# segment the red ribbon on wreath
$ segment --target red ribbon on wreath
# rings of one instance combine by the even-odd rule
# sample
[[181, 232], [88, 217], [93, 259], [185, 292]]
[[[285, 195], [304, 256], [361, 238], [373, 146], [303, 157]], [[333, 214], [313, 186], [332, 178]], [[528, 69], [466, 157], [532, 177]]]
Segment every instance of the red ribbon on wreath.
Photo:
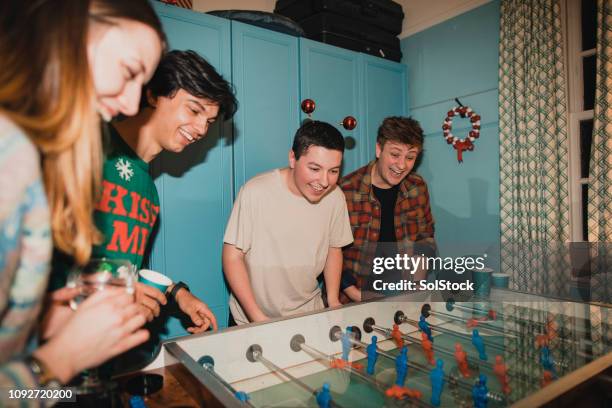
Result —
[[[448, 111], [447, 116], [444, 120], [442, 127], [443, 131], [443, 136], [446, 140], [448, 144], [452, 144], [455, 150], [457, 150], [457, 158], [459, 163], [463, 163], [463, 151], [474, 151], [474, 146], [473, 142], [480, 136], [481, 117], [470, 108], [466, 106], [460, 105]], [[451, 133], [452, 127], [452, 118], [457, 115], [465, 118], [465, 117], [469, 118], [473, 129], [468, 133], [468, 136], [462, 139], [457, 138]]]

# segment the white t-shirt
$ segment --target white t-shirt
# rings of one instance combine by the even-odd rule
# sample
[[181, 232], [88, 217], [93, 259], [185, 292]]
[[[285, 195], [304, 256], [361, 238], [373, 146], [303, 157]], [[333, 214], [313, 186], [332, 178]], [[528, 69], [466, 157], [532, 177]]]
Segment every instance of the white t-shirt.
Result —
[[[276, 317], [323, 309], [323, 304], [316, 277], [323, 271], [330, 247], [340, 248], [351, 243], [353, 240], [344, 193], [337, 186], [315, 205], [290, 191], [279, 169], [259, 175], [248, 181], [241, 189], [235, 202], [225, 233], [224, 242], [235, 246], [244, 252], [251, 285], [258, 305], [267, 316]], [[233, 294], [230, 298], [230, 310], [237, 324], [244, 324], [250, 322]]]

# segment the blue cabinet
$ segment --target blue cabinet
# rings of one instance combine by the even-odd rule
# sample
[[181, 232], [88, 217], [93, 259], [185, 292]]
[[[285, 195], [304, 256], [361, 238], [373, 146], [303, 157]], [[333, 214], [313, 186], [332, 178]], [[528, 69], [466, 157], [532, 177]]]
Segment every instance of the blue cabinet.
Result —
[[[205, 301], [221, 322], [227, 322], [228, 312], [227, 307], [228, 291], [224, 281], [221, 262], [222, 237], [232, 204], [232, 124], [218, 121], [210, 130], [203, 141], [190, 146], [179, 155], [165, 152], [151, 163], [160, 197], [160, 221], [151, 252], [151, 268], [166, 274], [175, 281], [184, 280], [194, 294]], [[227, 79], [231, 78], [230, 22], [226, 20], [170, 6], [155, 3], [155, 8], [162, 21], [171, 49], [192, 49], [204, 57]], [[184, 334], [184, 330], [176, 319], [170, 319], [168, 326], [169, 336]]]
[[[360, 118], [361, 92], [361, 63], [360, 54], [325, 44], [302, 38], [300, 39], [301, 99], [311, 99], [315, 101], [316, 108], [312, 115], [313, 119], [327, 122], [336, 126], [342, 133], [348, 142], [343, 161], [342, 174], [347, 174], [361, 166], [366, 159], [366, 152], [363, 137], [363, 126]], [[341, 124], [342, 120], [349, 115], [357, 118], [358, 123], [356, 128], [351, 131], [344, 129]]]
[[[191, 49], [202, 55], [227, 79], [233, 83], [240, 106], [232, 122], [214, 124], [204, 140], [189, 147], [180, 154], [164, 153], [151, 164], [161, 201], [160, 220], [151, 251], [150, 266], [176, 280], [186, 281], [194, 294], [206, 302], [217, 317], [221, 326], [225, 326], [228, 318], [228, 291], [222, 271], [221, 256], [225, 226], [236, 194], [244, 182], [261, 172], [287, 165], [288, 154], [296, 130], [306, 115], [300, 112], [300, 102], [308, 97], [317, 103], [313, 118], [331, 123], [354, 142], [345, 152], [343, 171], [344, 175], [366, 164], [373, 156], [377, 127], [385, 116], [407, 114], [406, 66], [320, 43], [155, 2], [154, 6], [162, 21], [172, 49]], [[171, 319], [167, 326], [170, 336], [186, 334], [178, 321]], [[340, 123], [348, 115], [357, 117], [358, 127], [351, 131], [345, 130]]]
[[236, 194], [245, 181], [262, 172], [275, 168], [288, 166], [288, 154], [296, 130], [299, 126], [298, 41], [296, 37], [277, 33], [257, 27], [232, 21], [232, 64], [233, 82], [239, 102], [239, 109], [234, 118], [234, 177]]
[[[406, 66], [402, 64], [367, 55], [349, 51], [325, 44], [301, 38], [300, 42], [301, 62], [301, 99], [309, 98], [314, 100], [317, 107], [312, 115], [314, 119], [326, 121], [335, 125], [347, 139], [347, 148], [345, 152], [342, 173], [345, 175], [369, 162], [375, 155], [374, 149], [378, 127], [384, 118], [388, 116], [407, 115], [407, 95]], [[357, 127], [351, 131], [344, 129], [340, 123], [348, 114], [357, 118]]]

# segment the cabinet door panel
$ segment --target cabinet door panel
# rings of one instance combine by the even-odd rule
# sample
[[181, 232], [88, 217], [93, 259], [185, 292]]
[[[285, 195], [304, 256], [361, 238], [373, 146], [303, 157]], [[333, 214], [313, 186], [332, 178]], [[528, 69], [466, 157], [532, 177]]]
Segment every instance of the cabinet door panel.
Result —
[[[227, 308], [228, 293], [223, 276], [221, 264], [221, 253], [224, 230], [232, 202], [232, 186], [231, 171], [232, 161], [231, 140], [232, 134], [231, 123], [218, 121], [209, 131], [204, 140], [190, 146], [179, 154], [163, 153], [151, 165], [160, 197], [160, 221], [151, 252], [151, 268], [166, 274], [175, 281], [184, 281], [189, 285], [192, 292], [212, 308]], [[230, 23], [226, 20], [156, 3], [155, 8], [162, 21], [171, 49], [191, 49], [203, 56], [227, 79], [231, 78], [230, 61]], [[170, 336], [185, 334], [177, 323], [173, 321], [168, 325]]]
[[364, 127], [366, 134], [365, 139], [367, 161], [375, 158], [375, 146], [377, 130], [383, 119], [389, 116], [407, 116], [407, 93], [406, 66], [401, 64], [362, 54], [364, 71], [364, 78], [363, 115], [362, 113]]
[[[365, 152], [362, 138], [363, 132], [363, 119], [360, 114], [360, 102], [361, 94], [360, 77], [361, 73], [360, 54], [325, 44], [305, 39], [300, 39], [301, 100], [308, 98], [315, 101], [316, 109], [312, 115], [313, 119], [329, 122], [337, 127], [346, 138], [350, 136], [354, 141], [354, 146], [349, 142], [344, 155], [342, 174], [347, 174], [363, 165], [365, 161]], [[357, 127], [351, 131], [345, 130], [340, 123], [348, 114], [357, 118]], [[302, 114], [303, 119], [307, 116]]]
[[299, 126], [298, 99], [298, 38], [232, 21], [232, 38], [233, 52], [232, 65], [234, 84], [239, 102], [239, 109], [234, 119], [234, 149], [235, 193], [247, 180], [260, 173], [274, 168], [287, 166], [288, 154], [295, 132]]

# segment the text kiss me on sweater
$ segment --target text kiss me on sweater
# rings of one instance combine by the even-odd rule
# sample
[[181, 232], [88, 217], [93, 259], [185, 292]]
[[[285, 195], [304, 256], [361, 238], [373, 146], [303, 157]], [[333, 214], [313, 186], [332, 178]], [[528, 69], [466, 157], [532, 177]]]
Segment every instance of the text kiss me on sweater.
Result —
[[[148, 236], [157, 219], [159, 212], [159, 206], [153, 205], [146, 197], [142, 197], [139, 193], [133, 191], [129, 191], [123, 187], [108, 181], [104, 180], [102, 184], [102, 197], [96, 206], [96, 210], [101, 212], [113, 214], [117, 216], [124, 216], [134, 221], [132, 222], [117, 220], [113, 220], [113, 234], [106, 248], [109, 251], [135, 254], [142, 255], [145, 249]], [[129, 231], [130, 224], [134, 224], [132, 231]], [[135, 223], [142, 223], [140, 226]]]

